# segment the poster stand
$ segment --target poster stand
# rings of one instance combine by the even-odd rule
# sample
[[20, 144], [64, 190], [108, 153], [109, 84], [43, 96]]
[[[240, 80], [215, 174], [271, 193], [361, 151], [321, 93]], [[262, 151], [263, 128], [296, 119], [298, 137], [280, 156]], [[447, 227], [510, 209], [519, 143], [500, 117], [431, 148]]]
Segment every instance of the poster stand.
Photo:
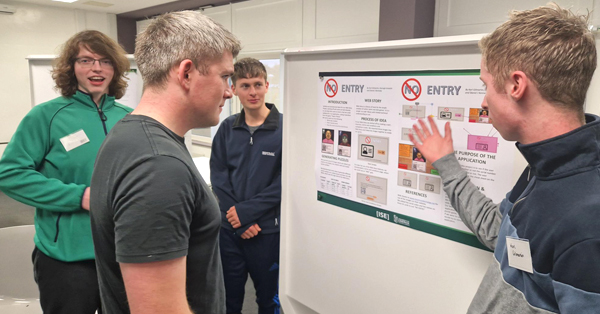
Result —
[[[492, 258], [491, 252], [431, 234], [365, 215], [318, 199], [315, 176], [317, 140], [322, 134], [319, 119], [319, 93], [325, 93], [324, 86], [317, 80], [320, 72], [421, 71], [479, 69], [480, 54], [477, 44], [482, 35], [468, 35], [322, 47], [289, 49], [282, 54], [284, 121], [283, 156], [280, 297], [286, 314], [336, 313], [465, 313]], [[512, 179], [516, 180], [525, 164], [519, 154], [514, 154], [515, 164]]]

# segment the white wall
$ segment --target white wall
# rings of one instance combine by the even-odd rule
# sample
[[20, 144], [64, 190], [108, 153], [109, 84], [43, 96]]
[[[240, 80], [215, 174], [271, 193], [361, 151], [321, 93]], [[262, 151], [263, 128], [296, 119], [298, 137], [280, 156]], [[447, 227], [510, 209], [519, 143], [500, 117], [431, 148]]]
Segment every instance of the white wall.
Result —
[[[32, 108], [29, 81], [28, 65], [26, 56], [36, 54], [57, 54], [61, 45], [70, 37], [77, 32], [87, 29], [93, 29], [101, 31], [116, 40], [117, 36], [116, 25], [116, 15], [89, 11], [64, 9], [3, 0], [2, 3], [16, 7], [16, 12], [12, 14], [0, 14], [0, 70], [0, 98], [3, 102], [0, 106], [0, 143], [8, 142], [22, 118]], [[0, 144], [0, 157], [6, 146], [5, 144]]]
[[[436, 6], [434, 36], [448, 36], [455, 35], [489, 33], [509, 18], [509, 11], [514, 10], [521, 10], [532, 9], [547, 4], [549, 0], [531, 0], [527, 1], [517, 0], [491, 1], [469, 0], [436, 0]], [[558, 4], [563, 7], [582, 14], [590, 13], [592, 18], [590, 22], [598, 27], [600, 20], [600, 1], [588, 0], [553, 0]]]
[[[497, 27], [508, 19], [510, 10], [523, 10], [532, 9], [546, 4], [549, 0], [533, 0], [527, 1], [515, 0], [493, 1], [465, 0], [436, 0], [436, 6], [434, 36], [445, 36], [471, 34], [490, 33]], [[589, 23], [593, 26], [596, 31], [600, 28], [600, 1], [588, 0], [554, 0], [557, 4], [578, 14], [590, 14]], [[590, 88], [588, 91], [585, 110], [589, 113], [600, 114], [600, 89]], [[597, 69], [592, 81], [591, 86], [596, 86], [600, 78], [599, 70]], [[600, 40], [596, 40], [596, 49], [600, 52]]]

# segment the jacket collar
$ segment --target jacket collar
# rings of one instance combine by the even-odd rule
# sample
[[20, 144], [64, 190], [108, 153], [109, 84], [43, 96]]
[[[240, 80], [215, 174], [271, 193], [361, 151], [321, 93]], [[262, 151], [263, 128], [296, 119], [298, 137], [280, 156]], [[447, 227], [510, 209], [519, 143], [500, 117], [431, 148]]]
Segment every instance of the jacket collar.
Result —
[[[270, 110], [270, 112], [263, 124], [262, 127], [264, 129], [276, 130], [279, 126], [280, 117], [277, 108], [274, 104], [268, 103], [264, 103]], [[247, 125], [245, 121], [245, 113], [243, 108], [241, 112], [237, 117], [232, 126], [232, 128], [242, 127]]]
[[93, 109], [94, 110], [101, 109], [104, 111], [108, 110], [115, 105], [114, 104], [115, 97], [104, 94], [100, 100], [99, 107], [94, 102], [91, 94], [84, 92], [78, 89], [75, 94], [71, 98], [75, 100], [75, 102], [82, 104]]
[[525, 145], [516, 142], [516, 145], [531, 167], [533, 174], [539, 178], [558, 178], [589, 169], [600, 165], [599, 153], [600, 147], [600, 117], [589, 114], [585, 115], [586, 124], [581, 127], [562, 135], [539, 142]]

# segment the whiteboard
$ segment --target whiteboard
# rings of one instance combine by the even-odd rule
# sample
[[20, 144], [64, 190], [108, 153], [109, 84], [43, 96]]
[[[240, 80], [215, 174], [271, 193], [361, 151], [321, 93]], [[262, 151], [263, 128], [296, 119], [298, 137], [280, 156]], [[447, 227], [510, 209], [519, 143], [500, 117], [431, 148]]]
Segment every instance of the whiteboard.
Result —
[[[31, 55], [27, 57], [30, 77], [31, 99], [32, 106], [34, 106], [61, 96], [59, 92], [54, 89], [55, 83], [51, 75], [52, 67], [52, 63], [56, 56], [52, 55]], [[132, 55], [127, 55], [130, 65], [131, 71], [127, 74], [128, 82], [128, 87], [124, 96], [116, 101], [131, 108], [135, 108], [141, 98], [143, 87], [143, 82], [142, 77]]]
[[[302, 313], [465, 313], [492, 258], [489, 252], [318, 201], [314, 172], [315, 166], [315, 132], [321, 132], [317, 125], [318, 113], [318, 91], [322, 92], [317, 80], [319, 72], [402, 71], [478, 69], [480, 64], [480, 54], [477, 44], [482, 35], [445, 37], [310, 48], [288, 49], [282, 54], [283, 96], [286, 112], [284, 116], [280, 295], [285, 313], [291, 314]], [[515, 153], [514, 182], [526, 164], [520, 155]]]

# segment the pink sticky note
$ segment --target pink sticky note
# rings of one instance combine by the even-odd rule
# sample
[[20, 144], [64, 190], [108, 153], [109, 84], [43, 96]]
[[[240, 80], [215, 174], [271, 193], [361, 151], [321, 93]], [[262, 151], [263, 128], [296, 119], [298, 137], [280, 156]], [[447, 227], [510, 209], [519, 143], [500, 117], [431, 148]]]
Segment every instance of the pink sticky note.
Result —
[[467, 148], [470, 150], [483, 151], [493, 153], [497, 152], [498, 143], [498, 139], [495, 137], [482, 136], [474, 135], [468, 135], [468, 144]]

